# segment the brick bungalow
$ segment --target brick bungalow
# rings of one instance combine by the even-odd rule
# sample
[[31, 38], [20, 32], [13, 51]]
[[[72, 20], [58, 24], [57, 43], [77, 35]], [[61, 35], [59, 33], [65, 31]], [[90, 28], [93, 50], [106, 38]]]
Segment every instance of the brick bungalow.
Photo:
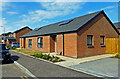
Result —
[[44, 52], [56, 52], [59, 54], [66, 56], [78, 58], [78, 57], [82, 57], [94, 55], [102, 54], [106, 53], [105, 39], [108, 38], [118, 38], [118, 31], [109, 19], [104, 12], [105, 11], [100, 11], [98, 12], [97, 12], [86, 15], [71, 19], [63, 21], [53, 24], [48, 25], [40, 28], [35, 29], [32, 31], [24, 35], [20, 38], [20, 47], [23, 48], [31, 50], [36, 50]]
[[114, 23], [114, 25], [117, 29], [119, 32], [120, 34], [120, 22], [116, 22], [118, 23]]
[[17, 30], [12, 33], [8, 35], [7, 39], [7, 43], [15, 42], [19, 43], [20, 38], [19, 40], [19, 38], [25, 34], [33, 30], [31, 29], [30, 28], [26, 26], [27, 27], [20, 28], [22, 29]]

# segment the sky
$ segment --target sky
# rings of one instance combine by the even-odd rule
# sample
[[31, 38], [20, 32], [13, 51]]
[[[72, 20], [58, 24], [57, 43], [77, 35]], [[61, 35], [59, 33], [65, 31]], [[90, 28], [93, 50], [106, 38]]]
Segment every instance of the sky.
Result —
[[[2, 18], [0, 18], [0, 26], [3, 26], [5, 27], [5, 32], [14, 32], [14, 31], [26, 26], [27, 26], [33, 29], [54, 23], [65, 20], [77, 17], [91, 13], [99, 11], [104, 10], [104, 11], [107, 15], [109, 18], [113, 23], [118, 22], [118, 2], [3, 2], [1, 7], [3, 8], [0, 8], [0, 12], [2, 13]], [[3, 31], [3, 29], [4, 28], [0, 27], [0, 30], [2, 30], [0, 33], [0, 35]]]

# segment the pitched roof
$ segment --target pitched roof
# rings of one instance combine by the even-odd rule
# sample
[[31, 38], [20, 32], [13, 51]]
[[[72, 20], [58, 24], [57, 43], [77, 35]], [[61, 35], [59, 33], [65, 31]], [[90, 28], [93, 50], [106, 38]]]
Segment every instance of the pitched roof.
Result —
[[97, 16], [102, 13], [105, 13], [103, 11], [99, 11], [97, 12], [86, 15], [75, 18], [72, 18], [74, 19], [70, 22], [63, 25], [59, 25], [63, 22], [64, 24], [65, 21], [58, 22], [53, 24], [48, 25], [41, 28], [36, 31], [34, 30], [20, 37], [31, 37], [43, 35], [48, 35], [53, 34], [64, 33], [75, 32], [82, 28], [88, 23], [92, 20]]
[[114, 23], [114, 26], [118, 29], [120, 29], [120, 22], [116, 22], [118, 23]]
[[28, 27], [29, 26], [27, 26], [22, 28], [18, 30], [17, 30], [10, 34], [16, 33], [26, 28], [29, 28], [31, 30], [33, 30]]

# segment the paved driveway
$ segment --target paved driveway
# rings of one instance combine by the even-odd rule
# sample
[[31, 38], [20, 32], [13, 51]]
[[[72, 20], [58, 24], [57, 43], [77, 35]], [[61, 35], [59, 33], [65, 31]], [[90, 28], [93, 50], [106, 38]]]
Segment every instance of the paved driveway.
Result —
[[79, 69], [77, 70], [82, 70], [86, 72], [90, 72], [90, 73], [98, 75], [98, 74], [102, 76], [113, 77], [118, 77], [118, 70], [120, 72], [118, 69], [119, 68], [120, 68], [119, 66], [118, 68], [120, 60], [120, 59], [112, 58], [106, 58], [104, 59], [98, 60], [89, 62], [76, 65], [70, 66], [72, 68]]

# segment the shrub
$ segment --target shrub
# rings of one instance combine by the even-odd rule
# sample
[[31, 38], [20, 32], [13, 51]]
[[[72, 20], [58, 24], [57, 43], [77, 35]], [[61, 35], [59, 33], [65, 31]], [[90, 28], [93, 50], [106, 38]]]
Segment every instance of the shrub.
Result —
[[40, 56], [41, 59], [43, 55], [43, 54], [41, 51]]
[[51, 58], [50, 54], [48, 54], [46, 58], [48, 61], [50, 57]]
[[34, 53], [33, 57], [34, 56], [40, 58], [44, 57], [43, 56], [43, 54], [44, 53], [40, 52], [40, 54], [39, 54], [35, 52]]
[[46, 54], [41, 53], [43, 52], [39, 53], [35, 53], [34, 51], [35, 54], [31, 56], [34, 56], [38, 58], [40, 58], [54, 62], [57, 61], [61, 61], [60, 57], [59, 57], [52, 55], [52, 58], [49, 53], [48, 55]]
[[50, 61], [53, 59], [49, 58], [49, 62]]
[[52, 58], [55, 58], [54, 54], [53, 56], [52, 54]]
[[44, 54], [44, 59], [47, 59], [47, 54]]
[[57, 61], [59, 61], [57, 62], [61, 61], [60, 57]]
[[120, 58], [120, 54], [118, 53], [116, 53], [115, 56], [116, 58]]
[[55, 56], [56, 59], [60, 59], [60, 57]]
[[38, 57], [38, 54], [34, 54], [35, 57]]
[[42, 59], [45, 59], [45, 56], [43, 54]]
[[57, 60], [54, 58], [53, 57], [52, 62], [55, 62]]

